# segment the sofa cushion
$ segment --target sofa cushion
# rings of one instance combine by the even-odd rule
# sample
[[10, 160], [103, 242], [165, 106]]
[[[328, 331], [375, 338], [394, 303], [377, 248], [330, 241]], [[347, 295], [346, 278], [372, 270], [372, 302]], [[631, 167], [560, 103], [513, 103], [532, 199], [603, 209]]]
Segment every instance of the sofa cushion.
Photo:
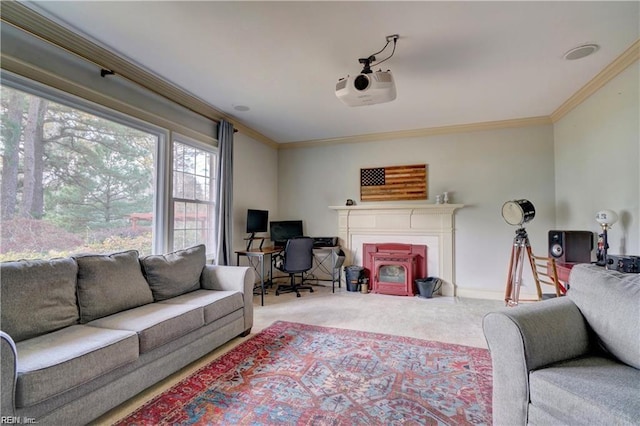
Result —
[[638, 330], [640, 330], [640, 274], [625, 274], [609, 270], [593, 265], [581, 264], [573, 267], [569, 280], [570, 288], [567, 295], [578, 307], [587, 322], [597, 335], [604, 349], [623, 362], [640, 370], [640, 344], [638, 344]]
[[138, 334], [141, 355], [153, 349], [182, 336], [204, 325], [203, 309], [197, 306], [189, 305], [176, 305], [153, 303], [96, 320], [89, 323], [90, 326], [103, 328], [134, 331]]
[[15, 403], [17, 407], [28, 407], [70, 389], [88, 382], [119, 367], [134, 361], [138, 358], [138, 339], [136, 333], [128, 331], [100, 329], [82, 325], [74, 325], [54, 332], [17, 343], [18, 360]]
[[0, 322], [3, 330], [17, 342], [63, 328], [77, 323], [79, 318], [78, 308], [76, 302], [76, 288], [77, 264], [72, 258], [62, 258], [49, 260], [28, 260], [2, 263], [0, 266], [1, 298]]
[[[570, 424], [627, 425], [636, 424], [640, 410], [640, 371], [610, 359], [599, 357], [587, 357], [558, 363], [530, 373], [530, 403], [537, 410], [530, 410], [532, 415], [538, 412], [547, 414], [557, 420], [554, 424]], [[529, 421], [533, 424], [544, 424], [530, 417]]]
[[200, 245], [163, 255], [152, 255], [141, 258], [141, 262], [145, 276], [151, 289], [155, 301], [159, 301], [163, 300], [196, 290], [200, 288], [200, 275], [206, 263], [206, 249], [204, 245]]
[[80, 322], [85, 323], [115, 313], [153, 302], [153, 296], [141, 270], [137, 251], [132, 250], [108, 255], [88, 255], [76, 257], [78, 265], [78, 303], [80, 310]]
[[160, 302], [164, 304], [182, 304], [199, 306], [203, 308], [204, 312], [204, 323], [209, 324], [231, 313], [244, 307], [243, 295], [239, 292], [235, 291], [198, 290], [193, 292], [189, 293]]

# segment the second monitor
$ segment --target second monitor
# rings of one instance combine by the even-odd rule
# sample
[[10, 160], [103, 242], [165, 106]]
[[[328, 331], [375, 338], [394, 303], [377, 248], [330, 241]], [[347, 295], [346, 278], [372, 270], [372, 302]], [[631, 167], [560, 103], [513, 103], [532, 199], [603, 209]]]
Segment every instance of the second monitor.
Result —
[[286, 221], [270, 221], [270, 238], [274, 246], [279, 247], [284, 247], [288, 239], [304, 236], [302, 220], [290, 220]]

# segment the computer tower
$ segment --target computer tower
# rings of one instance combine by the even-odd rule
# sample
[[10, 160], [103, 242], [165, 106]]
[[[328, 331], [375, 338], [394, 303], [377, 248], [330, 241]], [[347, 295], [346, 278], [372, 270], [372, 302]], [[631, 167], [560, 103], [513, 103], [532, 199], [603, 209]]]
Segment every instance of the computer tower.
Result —
[[578, 231], [556, 230], [552, 230], [548, 232], [549, 252], [549, 256], [555, 259], [559, 263], [591, 263], [591, 253], [593, 249], [593, 242], [594, 234], [590, 231]]

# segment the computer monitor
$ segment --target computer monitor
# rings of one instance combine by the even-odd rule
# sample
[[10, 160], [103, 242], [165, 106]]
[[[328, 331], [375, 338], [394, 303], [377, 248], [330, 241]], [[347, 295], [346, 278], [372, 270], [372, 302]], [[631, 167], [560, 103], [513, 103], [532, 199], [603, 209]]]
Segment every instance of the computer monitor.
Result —
[[247, 213], [246, 232], [251, 234], [251, 238], [255, 237], [255, 233], [264, 232], [268, 232], [268, 211], [252, 209], [248, 209]]
[[302, 220], [289, 220], [287, 221], [270, 221], [270, 238], [275, 247], [284, 247], [288, 239], [304, 236]]

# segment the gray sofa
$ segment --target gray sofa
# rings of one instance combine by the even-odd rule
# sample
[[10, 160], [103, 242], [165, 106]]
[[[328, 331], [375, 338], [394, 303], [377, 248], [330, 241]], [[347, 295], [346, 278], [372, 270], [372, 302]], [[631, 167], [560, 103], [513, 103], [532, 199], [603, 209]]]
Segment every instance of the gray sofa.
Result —
[[509, 308], [487, 314], [483, 321], [484, 332], [492, 358], [493, 374], [493, 417], [495, 425], [640, 425], [640, 275], [618, 273], [593, 265], [574, 265], [569, 278], [569, 289], [565, 297]]
[[67, 425], [85, 424], [235, 337], [249, 333], [253, 323], [253, 271], [246, 267], [206, 265], [204, 245], [166, 254], [139, 258], [136, 251], [45, 260], [8, 262], [0, 264], [1, 300], [1, 396], [0, 415], [6, 418], [42, 424]]

